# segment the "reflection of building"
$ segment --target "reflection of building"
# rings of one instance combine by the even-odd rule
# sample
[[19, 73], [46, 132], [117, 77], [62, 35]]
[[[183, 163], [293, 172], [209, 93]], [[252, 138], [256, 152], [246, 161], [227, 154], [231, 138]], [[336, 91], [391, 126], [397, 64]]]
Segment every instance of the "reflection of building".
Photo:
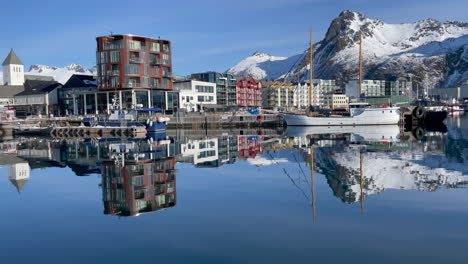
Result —
[[28, 162], [23, 162], [25, 163], [20, 163], [12, 165], [9, 168], [9, 178], [12, 183], [16, 188], [18, 192], [21, 192], [24, 186], [29, 179], [30, 175], [30, 168]]
[[213, 139], [195, 140], [189, 140], [185, 143], [181, 144], [181, 157], [180, 161], [185, 162], [191, 163], [197, 165], [202, 163], [206, 163], [218, 160], [218, 138], [211, 138]]
[[238, 148], [239, 156], [245, 159], [251, 158], [255, 158], [257, 155], [262, 153], [263, 151], [263, 136], [238, 136]]
[[176, 203], [176, 188], [175, 157], [166, 157], [166, 146], [155, 147], [149, 144], [136, 144], [119, 142], [121, 143], [109, 143], [109, 160], [103, 161], [102, 174], [102, 180], [104, 211], [105, 214], [114, 214], [124, 216], [135, 216], [142, 213], [155, 211], [164, 208], [173, 207]]

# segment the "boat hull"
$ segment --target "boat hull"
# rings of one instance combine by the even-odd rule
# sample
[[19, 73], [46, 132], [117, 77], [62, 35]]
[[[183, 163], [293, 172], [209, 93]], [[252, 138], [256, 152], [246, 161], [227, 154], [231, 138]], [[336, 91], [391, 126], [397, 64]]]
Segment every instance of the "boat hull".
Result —
[[359, 113], [351, 117], [319, 117], [302, 115], [288, 114], [283, 115], [288, 126], [350, 126], [373, 125], [395, 125], [399, 123], [400, 117], [399, 108], [382, 108], [376, 109], [364, 109]]

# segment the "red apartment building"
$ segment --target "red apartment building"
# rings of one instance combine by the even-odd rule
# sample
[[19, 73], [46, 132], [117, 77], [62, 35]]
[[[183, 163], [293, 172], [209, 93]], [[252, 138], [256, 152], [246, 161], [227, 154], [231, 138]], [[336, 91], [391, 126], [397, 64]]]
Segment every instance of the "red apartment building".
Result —
[[240, 106], [252, 107], [257, 107], [262, 105], [262, 85], [261, 81], [258, 81], [253, 78], [244, 77], [242, 80], [238, 81], [237, 86], [237, 105]]
[[110, 35], [96, 38], [97, 44], [97, 62], [98, 98], [90, 100], [97, 100], [97, 102], [87, 102], [88, 105], [93, 103], [98, 105], [99, 110], [108, 103], [108, 95], [114, 96], [114, 93], [118, 93], [124, 108], [128, 108], [134, 105], [143, 105], [143, 107], [157, 107], [166, 108], [167, 100], [167, 92], [173, 90], [172, 73], [171, 44], [169, 40], [153, 39], [139, 36], [129, 35]]

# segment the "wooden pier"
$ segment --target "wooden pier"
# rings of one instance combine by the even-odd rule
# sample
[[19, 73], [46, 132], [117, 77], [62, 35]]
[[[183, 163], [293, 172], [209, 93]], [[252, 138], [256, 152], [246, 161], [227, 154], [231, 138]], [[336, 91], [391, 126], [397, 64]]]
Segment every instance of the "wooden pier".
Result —
[[146, 131], [145, 127], [54, 127], [50, 129], [49, 135], [54, 138], [144, 138], [146, 135]]

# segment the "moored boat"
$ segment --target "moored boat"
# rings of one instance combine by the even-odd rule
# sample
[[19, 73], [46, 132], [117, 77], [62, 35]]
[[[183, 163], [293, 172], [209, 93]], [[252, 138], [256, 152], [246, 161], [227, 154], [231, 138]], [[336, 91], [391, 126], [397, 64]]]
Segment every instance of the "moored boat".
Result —
[[145, 127], [147, 132], [153, 132], [162, 131], [166, 130], [169, 118], [155, 113], [160, 113], [162, 109], [156, 108], [142, 108], [138, 109], [132, 109], [124, 110], [118, 109], [112, 110], [110, 114], [106, 116], [90, 117], [83, 119], [83, 124], [86, 126], [120, 127]]
[[335, 116], [312, 116], [296, 114], [285, 114], [283, 115], [288, 126], [352, 126], [375, 125], [397, 125], [400, 119], [399, 107], [375, 108], [370, 108], [368, 104], [360, 103], [355, 104], [350, 104], [350, 116], [339, 115]]

